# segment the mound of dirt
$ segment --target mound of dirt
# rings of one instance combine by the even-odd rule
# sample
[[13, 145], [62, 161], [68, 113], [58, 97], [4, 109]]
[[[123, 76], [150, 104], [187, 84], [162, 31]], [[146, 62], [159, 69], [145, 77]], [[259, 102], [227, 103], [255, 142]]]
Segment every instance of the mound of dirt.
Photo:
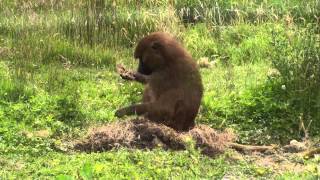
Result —
[[203, 154], [211, 156], [221, 153], [225, 150], [229, 142], [233, 141], [235, 137], [232, 132], [218, 132], [211, 128], [205, 125], [199, 125], [187, 132], [180, 133], [164, 125], [155, 123], [142, 118], [138, 118], [133, 120], [113, 123], [97, 128], [91, 130], [87, 138], [75, 144], [74, 148], [81, 151], [92, 152], [108, 151], [114, 148], [125, 147], [129, 148], [152, 149], [156, 147], [161, 147], [167, 150], [184, 150], [187, 145], [188, 139], [192, 138], [195, 142], [195, 146], [200, 149]]

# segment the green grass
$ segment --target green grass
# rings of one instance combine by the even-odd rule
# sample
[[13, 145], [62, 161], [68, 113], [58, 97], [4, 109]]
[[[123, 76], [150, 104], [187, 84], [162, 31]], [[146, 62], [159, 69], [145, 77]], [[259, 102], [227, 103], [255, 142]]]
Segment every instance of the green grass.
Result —
[[31, 157], [23, 158], [10, 156], [0, 159], [5, 168], [1, 170], [2, 174], [2, 178], [29, 178], [31, 179], [39, 177], [46, 178], [80, 178], [89, 179], [94, 178], [121, 179], [136, 178], [141, 179], [150, 178], [161, 179], [170, 177], [175, 179], [196, 178], [221, 178], [229, 171], [235, 168], [239, 171], [231, 174], [242, 176], [253, 177], [258, 175], [257, 168], [244, 162], [234, 164], [226, 161], [222, 156], [215, 159], [200, 156], [199, 154], [193, 154], [187, 151], [179, 152], [168, 152], [160, 150], [146, 151], [121, 149], [120, 150], [102, 153], [93, 153], [89, 154], [79, 153], [74, 153], [69, 155], [58, 153], [51, 153], [38, 157]]
[[[30, 0], [24, 2], [16, 1], [0, 0], [0, 172], [0, 177], [4, 179], [26, 178], [77, 179], [81, 177], [85, 179], [104, 177], [108, 179], [113, 177], [125, 179], [133, 177], [140, 179], [152, 177], [156, 179], [169, 178], [180, 179], [221, 178], [226, 175], [243, 178], [277, 178], [281, 179], [302, 178], [314, 179], [319, 178], [319, 172], [315, 171], [298, 173], [292, 172], [279, 173], [256, 165], [249, 161], [230, 161], [226, 154], [215, 158], [204, 157], [192, 149], [181, 152], [174, 152], [159, 150], [136, 150], [124, 149], [101, 153], [86, 154], [71, 151], [66, 147], [65, 142], [83, 138], [90, 127], [116, 121], [114, 114], [117, 108], [139, 101], [143, 88], [140, 84], [122, 81], [115, 71], [115, 64], [122, 63], [133, 70], [138, 63], [133, 59], [134, 44], [144, 35], [155, 30], [169, 31], [177, 36], [196, 59], [206, 58], [213, 64], [211, 68], [201, 70], [205, 91], [197, 122], [207, 124], [216, 129], [232, 128], [239, 136], [238, 142], [257, 144], [285, 144], [294, 138], [300, 140], [305, 134], [300, 128], [301, 122], [305, 125], [311, 138], [319, 137], [320, 109], [319, 99], [320, 69], [319, 35], [320, 29], [316, 19], [320, 12], [320, 1], [314, 0], [306, 2], [296, 1], [232, 1], [201, 1], [187, 0], [171, 2], [164, 0], [147, 1], [140, 4], [133, 1], [113, 3], [109, 0], [85, 1], [58, 1], [52, 4], [48, 1]], [[319, 161], [310, 161], [312, 165]]]

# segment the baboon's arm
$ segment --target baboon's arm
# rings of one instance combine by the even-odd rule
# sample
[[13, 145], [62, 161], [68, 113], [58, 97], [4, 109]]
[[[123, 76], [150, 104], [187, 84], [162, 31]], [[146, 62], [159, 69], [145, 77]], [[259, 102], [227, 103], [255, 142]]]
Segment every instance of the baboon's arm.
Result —
[[126, 80], [132, 80], [142, 83], [142, 84], [146, 84], [148, 81], [148, 76], [144, 75], [140, 73], [127, 70], [121, 65], [117, 65], [117, 71], [122, 78]]
[[155, 102], [150, 103], [150, 102], [146, 103], [136, 104], [126, 107], [117, 110], [115, 114], [118, 117], [122, 117], [126, 115], [147, 115], [153, 120], [157, 121], [157, 119], [171, 119], [175, 112], [177, 108], [175, 107], [177, 103], [177, 98], [179, 98], [179, 94], [177, 91], [173, 90], [165, 93]]
[[160, 106], [155, 103], [144, 103], [140, 104], [136, 104], [126, 107], [122, 108], [117, 110], [115, 114], [118, 117], [122, 117], [128, 115], [146, 115], [146, 116], [149, 120], [157, 122], [161, 122], [170, 121], [172, 118], [173, 112], [174, 114], [173, 109], [165, 108], [167, 107]]
[[135, 79], [138, 83], [139, 82], [143, 84], [147, 84], [148, 82], [148, 76], [142, 74], [137, 72], [132, 72], [134, 77], [134, 81]]
[[118, 117], [122, 117], [126, 115], [141, 115], [146, 113], [146, 111], [147, 113], [150, 106], [150, 103], [143, 103], [141, 104], [136, 104], [126, 107], [122, 108], [117, 110], [115, 114]]

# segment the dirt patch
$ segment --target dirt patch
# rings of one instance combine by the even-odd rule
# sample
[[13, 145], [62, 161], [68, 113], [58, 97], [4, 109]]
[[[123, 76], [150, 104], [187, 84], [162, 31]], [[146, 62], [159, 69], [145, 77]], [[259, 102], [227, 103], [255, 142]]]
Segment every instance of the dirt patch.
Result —
[[74, 145], [75, 149], [82, 151], [91, 152], [107, 151], [112, 149], [121, 147], [145, 149], [152, 149], [156, 147], [161, 147], [167, 150], [182, 150], [186, 149], [187, 143], [190, 139], [193, 139], [196, 147], [200, 149], [202, 153], [211, 156], [224, 152], [227, 147], [228, 143], [233, 141], [236, 138], [232, 132], [219, 132], [205, 125], [199, 125], [187, 132], [180, 133], [164, 125], [155, 123], [142, 118], [138, 118], [133, 120], [108, 124], [102, 127], [92, 129], [89, 133], [88, 137]]
[[273, 171], [274, 172], [280, 172], [278, 173], [291, 171], [297, 173], [301, 173], [310, 170], [315, 165], [304, 163], [304, 159], [296, 153], [284, 153], [280, 151], [276, 153], [268, 155], [258, 153], [249, 155], [245, 155], [244, 158], [248, 161], [252, 162], [258, 166], [260, 167], [267, 168]]

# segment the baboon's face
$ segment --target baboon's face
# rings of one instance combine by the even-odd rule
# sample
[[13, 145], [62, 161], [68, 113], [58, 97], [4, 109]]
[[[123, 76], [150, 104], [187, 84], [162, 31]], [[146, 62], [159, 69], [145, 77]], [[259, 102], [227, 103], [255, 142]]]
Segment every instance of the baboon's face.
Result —
[[164, 57], [164, 53], [165, 51], [163, 43], [158, 37], [154, 38], [150, 38], [150, 36], [146, 37], [140, 41], [135, 51], [135, 58], [139, 60], [138, 72], [142, 74], [149, 75], [158, 70], [166, 66], [166, 61]]

